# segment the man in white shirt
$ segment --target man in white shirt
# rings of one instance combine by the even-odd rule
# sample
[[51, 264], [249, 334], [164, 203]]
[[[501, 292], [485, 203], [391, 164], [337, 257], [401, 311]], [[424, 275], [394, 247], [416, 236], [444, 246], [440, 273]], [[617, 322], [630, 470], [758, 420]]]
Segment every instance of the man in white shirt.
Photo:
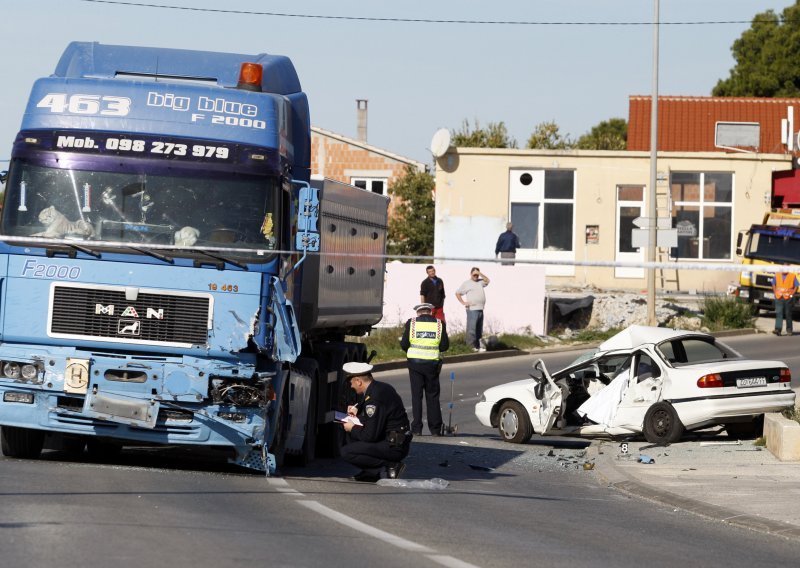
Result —
[[486, 299], [484, 288], [489, 285], [490, 279], [476, 267], [472, 267], [470, 279], [463, 282], [455, 293], [456, 299], [465, 306], [467, 311], [466, 334], [466, 343], [475, 351], [486, 351], [480, 342], [482, 335], [483, 315]]

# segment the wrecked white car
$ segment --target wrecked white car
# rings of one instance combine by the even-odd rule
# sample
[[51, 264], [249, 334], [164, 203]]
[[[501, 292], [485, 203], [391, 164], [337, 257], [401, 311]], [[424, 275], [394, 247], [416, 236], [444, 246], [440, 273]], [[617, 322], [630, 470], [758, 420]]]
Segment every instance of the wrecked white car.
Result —
[[526, 443], [534, 433], [603, 436], [643, 435], [650, 443], [667, 444], [679, 440], [684, 431], [723, 424], [730, 436], [753, 435], [758, 431], [763, 414], [794, 407], [796, 395], [791, 388], [791, 373], [784, 362], [747, 359], [709, 334], [644, 326], [631, 326], [582, 356], [563, 370], [550, 374], [542, 360], [536, 361], [531, 378], [495, 386], [486, 390], [474, 409], [477, 417], [484, 426], [496, 427], [504, 440], [513, 443]]

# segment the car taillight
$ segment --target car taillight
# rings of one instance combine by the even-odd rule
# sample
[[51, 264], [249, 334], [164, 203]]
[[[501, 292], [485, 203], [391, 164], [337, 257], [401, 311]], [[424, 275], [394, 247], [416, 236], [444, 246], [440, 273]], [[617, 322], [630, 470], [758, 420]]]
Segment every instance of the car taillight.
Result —
[[720, 388], [724, 386], [723, 381], [721, 375], [715, 373], [715, 374], [704, 375], [698, 379], [697, 384], [698, 388]]
[[791, 381], [791, 373], [789, 369], [788, 368], [784, 368], [780, 370], [779, 382], [782, 383], [790, 383]]

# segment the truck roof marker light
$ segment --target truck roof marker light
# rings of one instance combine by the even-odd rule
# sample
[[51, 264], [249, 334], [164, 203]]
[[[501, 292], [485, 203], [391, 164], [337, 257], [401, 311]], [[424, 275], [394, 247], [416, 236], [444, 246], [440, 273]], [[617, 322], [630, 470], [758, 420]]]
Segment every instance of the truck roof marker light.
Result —
[[263, 66], [259, 64], [250, 62], [245, 62], [241, 64], [237, 88], [245, 90], [260, 92], [262, 91]]
[[250, 158], [255, 161], [265, 161], [266, 159], [266, 155], [262, 154], [251, 154]]
[[40, 142], [38, 138], [30, 137], [26, 137], [24, 140], [25, 143], [30, 144], [39, 144], [39, 142]]

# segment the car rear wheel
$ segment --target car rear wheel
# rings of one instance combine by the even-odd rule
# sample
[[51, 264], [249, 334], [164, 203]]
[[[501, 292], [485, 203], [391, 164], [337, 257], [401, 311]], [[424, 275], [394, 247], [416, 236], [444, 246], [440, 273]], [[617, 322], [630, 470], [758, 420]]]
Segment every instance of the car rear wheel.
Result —
[[659, 445], [666, 445], [678, 441], [683, 433], [684, 427], [672, 406], [665, 402], [657, 402], [649, 408], [644, 418], [643, 433], [648, 442]]
[[531, 423], [522, 405], [515, 401], [506, 401], [500, 408], [498, 423], [498, 429], [500, 434], [504, 441], [512, 443], [525, 443], [529, 441], [533, 433]]

